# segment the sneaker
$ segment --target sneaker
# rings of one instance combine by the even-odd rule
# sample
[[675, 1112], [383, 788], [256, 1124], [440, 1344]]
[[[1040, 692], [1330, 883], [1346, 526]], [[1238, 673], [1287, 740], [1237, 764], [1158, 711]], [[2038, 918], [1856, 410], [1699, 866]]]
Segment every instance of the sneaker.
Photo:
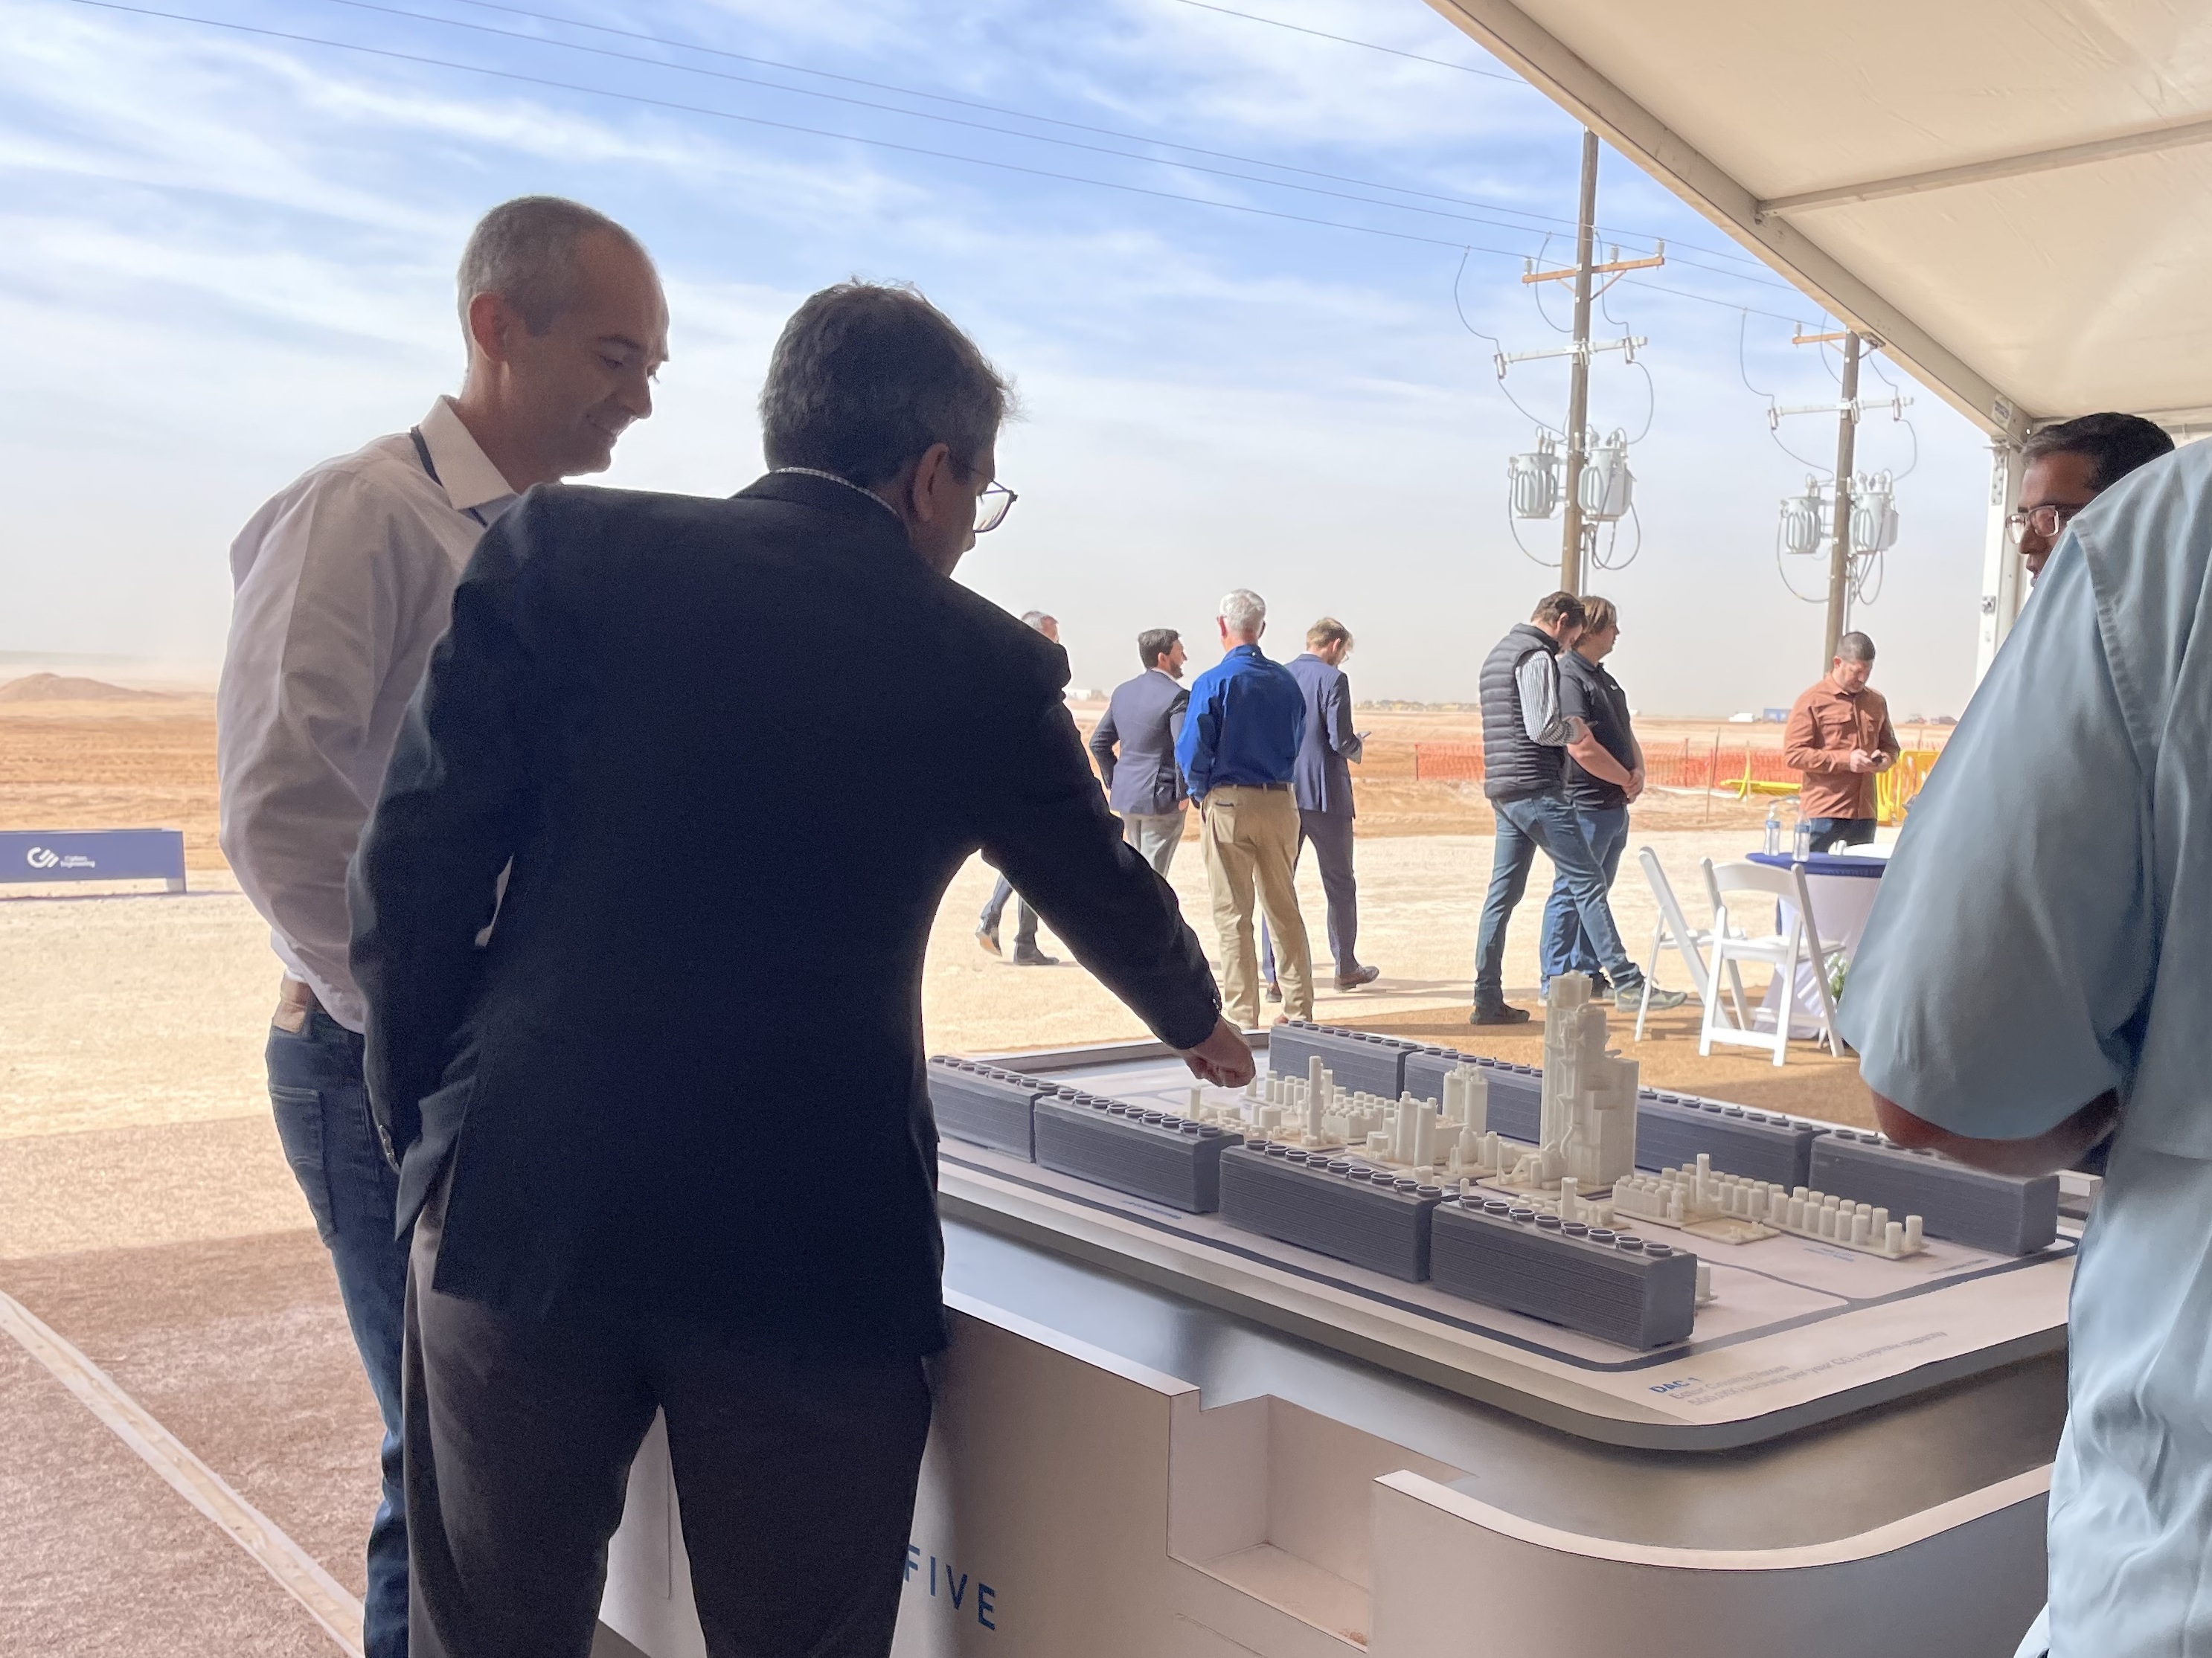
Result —
[[1024, 967], [1048, 967], [1060, 965], [1060, 958], [1048, 955], [1034, 947], [1024, 948], [1018, 945], [1012, 959], [1014, 965]]
[[981, 949], [995, 959], [1003, 959], [1000, 946], [995, 934], [991, 931], [979, 928], [973, 936]]
[[1646, 993], [1645, 981], [1620, 985], [1614, 993], [1613, 1000], [1617, 1011], [1626, 1013], [1635, 1013], [1646, 1009], [1654, 1012], [1669, 1011], [1680, 1006], [1689, 999], [1686, 992], [1665, 990], [1655, 985], [1650, 986], [1648, 1004], [1644, 999]]
[[1281, 989], [1278, 982], [1272, 981], [1266, 983], [1263, 992], [1264, 999], [1269, 1004], [1279, 1005], [1283, 999]]
[[1591, 994], [1593, 999], [1609, 999], [1614, 993], [1614, 988], [1611, 982], [1602, 972], [1594, 972], [1589, 975], [1591, 981]]
[[1356, 966], [1350, 973], [1339, 973], [1335, 979], [1335, 987], [1339, 992], [1349, 992], [1358, 989], [1373, 982], [1380, 977], [1380, 969], [1372, 965]]
[[1527, 1010], [1500, 1004], [1491, 1006], [1477, 1004], [1469, 1016], [1468, 1023], [1478, 1026], [1512, 1025], [1528, 1023], [1531, 1017]]

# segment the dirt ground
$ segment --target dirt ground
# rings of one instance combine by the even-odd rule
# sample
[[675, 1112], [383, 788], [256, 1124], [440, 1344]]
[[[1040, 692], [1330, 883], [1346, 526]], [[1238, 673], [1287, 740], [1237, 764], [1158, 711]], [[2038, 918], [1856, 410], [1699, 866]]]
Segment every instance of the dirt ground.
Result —
[[[349, 1588], [361, 1584], [360, 1546], [375, 1489], [375, 1419], [324, 1254], [270, 1125], [260, 1055], [279, 971], [259, 922], [216, 849], [212, 698], [0, 698], [0, 828], [179, 827], [185, 830], [193, 892], [171, 896], [0, 896], [0, 1287], [52, 1324]], [[0, 1340], [0, 1613], [10, 1649], [61, 1658], [156, 1651], [309, 1655], [331, 1649], [296, 1605], [9, 1341]], [[1540, 1010], [1533, 997], [1539, 913], [1551, 873], [1540, 859], [1510, 939], [1506, 985], [1540, 1019], [1504, 1035], [1468, 1026], [1475, 924], [1490, 870], [1492, 818], [1476, 786], [1417, 780], [1413, 744], [1469, 740], [1473, 716], [1450, 711], [1361, 713], [1375, 736], [1358, 779], [1361, 956], [1384, 971], [1372, 988], [1320, 997], [1316, 1015], [1510, 1059], [1540, 1054]], [[979, 949], [972, 929], [994, 872], [975, 859], [957, 877], [938, 915], [925, 976], [924, 1016], [932, 1049], [994, 1054], [1143, 1036], [1139, 1023], [1078, 965], [1018, 969]], [[1751, 1054], [1697, 1056], [1695, 1005], [1656, 1018], [1640, 1045], [1623, 1018], [1613, 1028], [1649, 1082], [1838, 1121], [1867, 1121], [1854, 1066], [1799, 1042], [1781, 1070]], [[1649, 844], [1678, 890], [1696, 880], [1699, 859], [1739, 856], [1756, 844], [1765, 805], [1656, 793], [1638, 806], [1614, 908], [1632, 951], [1648, 950], [1656, 909], [1633, 852]], [[1171, 880], [1187, 916], [1218, 959], [1201, 857], [1187, 841]], [[1318, 945], [1324, 909], [1311, 862], [1301, 870], [1301, 905]], [[1657, 977], [1680, 985], [1682, 964], [1662, 960]]]

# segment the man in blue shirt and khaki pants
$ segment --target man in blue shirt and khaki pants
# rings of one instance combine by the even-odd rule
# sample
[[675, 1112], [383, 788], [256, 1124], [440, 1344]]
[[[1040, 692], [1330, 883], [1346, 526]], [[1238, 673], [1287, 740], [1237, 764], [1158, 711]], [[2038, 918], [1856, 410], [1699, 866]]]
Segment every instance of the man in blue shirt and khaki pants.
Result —
[[1310, 944], [1297, 903], [1293, 875], [1301, 823], [1291, 785], [1306, 717], [1304, 693], [1289, 670], [1263, 656], [1257, 643], [1265, 629], [1266, 604], [1256, 593], [1239, 588], [1223, 598], [1217, 623], [1226, 655], [1194, 683], [1176, 756], [1201, 814], [1203, 842], [1222, 956], [1225, 1017], [1246, 1029], [1260, 1024], [1259, 987], [1253, 927], [1255, 896], [1273, 936], [1285, 1017], [1310, 1019], [1314, 1012]]

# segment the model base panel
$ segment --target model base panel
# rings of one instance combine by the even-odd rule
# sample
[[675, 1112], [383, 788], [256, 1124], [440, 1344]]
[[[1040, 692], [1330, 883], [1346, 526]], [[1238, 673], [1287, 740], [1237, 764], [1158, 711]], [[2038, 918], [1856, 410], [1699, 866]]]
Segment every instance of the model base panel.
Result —
[[1468, 1199], [1439, 1208], [1434, 1217], [1431, 1258], [1432, 1283], [1453, 1294], [1566, 1326], [1626, 1346], [1647, 1349], [1688, 1339], [1696, 1313], [1697, 1257], [1627, 1233], [1561, 1221], [1499, 1199]]
[[986, 1065], [942, 1055], [933, 1058], [927, 1069], [927, 1084], [935, 1119], [940, 1133], [1033, 1161], [1032, 1105], [1038, 1097], [1056, 1092], [1060, 1085]]
[[1224, 1151], [1243, 1141], [1218, 1127], [1086, 1094], [1067, 1098], [1056, 1094], [1038, 1099], [1034, 1108], [1035, 1161], [1045, 1167], [1191, 1213], [1211, 1213], [1221, 1206], [1220, 1167]]
[[1276, 1145], [1241, 1147], [1221, 1157], [1222, 1215], [1231, 1224], [1410, 1283], [1429, 1278], [1430, 1215], [1445, 1194], [1440, 1187], [1375, 1169], [1362, 1162]]
[[1912, 1151], [1889, 1143], [1878, 1134], [1838, 1129], [1815, 1145], [1810, 1169], [1811, 1184], [1856, 1201], [1881, 1205], [1897, 1214], [1909, 1210], [1923, 1218], [1927, 1234], [1973, 1248], [2010, 1255], [2028, 1255], [2048, 1247], [2057, 1236], [2059, 1183], [2057, 1176], [2017, 1177], [1974, 1169], [1929, 1151]]

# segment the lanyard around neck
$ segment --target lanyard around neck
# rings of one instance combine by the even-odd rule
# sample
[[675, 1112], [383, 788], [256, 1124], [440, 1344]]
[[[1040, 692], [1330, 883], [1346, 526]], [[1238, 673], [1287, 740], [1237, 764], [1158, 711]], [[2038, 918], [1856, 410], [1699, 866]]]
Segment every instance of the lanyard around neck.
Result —
[[[445, 488], [432, 459], [428, 447], [419, 426], [410, 428], [410, 435], [422, 469], [429, 479], [441, 489]], [[458, 508], [482, 527], [488, 527], [488, 522], [476, 507]]]

